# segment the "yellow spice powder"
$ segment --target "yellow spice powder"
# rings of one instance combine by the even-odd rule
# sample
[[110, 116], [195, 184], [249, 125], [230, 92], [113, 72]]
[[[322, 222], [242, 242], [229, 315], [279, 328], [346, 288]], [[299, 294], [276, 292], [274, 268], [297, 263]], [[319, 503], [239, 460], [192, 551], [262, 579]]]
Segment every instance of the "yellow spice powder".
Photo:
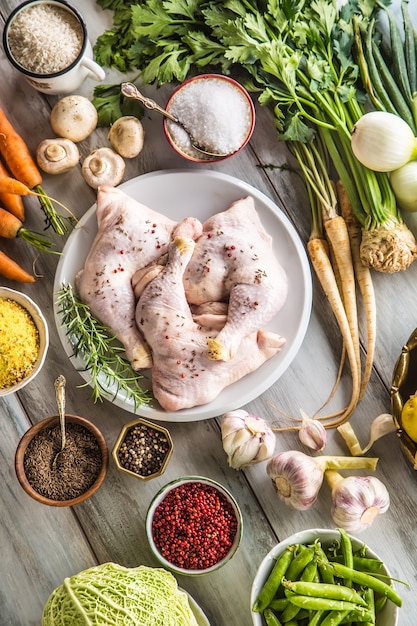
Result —
[[39, 333], [33, 319], [27, 310], [12, 299], [6, 298], [0, 298], [0, 389], [4, 389], [12, 386], [27, 377], [33, 369], [39, 353]]

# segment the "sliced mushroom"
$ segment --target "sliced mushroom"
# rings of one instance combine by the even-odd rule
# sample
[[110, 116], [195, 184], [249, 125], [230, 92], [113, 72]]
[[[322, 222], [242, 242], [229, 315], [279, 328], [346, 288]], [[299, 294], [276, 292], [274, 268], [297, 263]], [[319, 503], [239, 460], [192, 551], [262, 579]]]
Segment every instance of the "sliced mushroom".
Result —
[[104, 184], [115, 186], [119, 184], [123, 177], [125, 169], [125, 160], [111, 148], [103, 147], [91, 152], [85, 159], [82, 165], [82, 171], [84, 178], [89, 185], [95, 189]]
[[52, 139], [44, 139], [37, 147], [36, 154], [37, 162], [41, 170], [49, 174], [60, 174], [68, 171], [77, 165], [80, 159], [79, 150], [75, 143], [68, 139], [59, 137]]
[[128, 158], [134, 158], [140, 153], [143, 148], [144, 142], [144, 130], [141, 122], [136, 116], [123, 116], [116, 120], [111, 127], [108, 136], [108, 138], [115, 151], [123, 157]]

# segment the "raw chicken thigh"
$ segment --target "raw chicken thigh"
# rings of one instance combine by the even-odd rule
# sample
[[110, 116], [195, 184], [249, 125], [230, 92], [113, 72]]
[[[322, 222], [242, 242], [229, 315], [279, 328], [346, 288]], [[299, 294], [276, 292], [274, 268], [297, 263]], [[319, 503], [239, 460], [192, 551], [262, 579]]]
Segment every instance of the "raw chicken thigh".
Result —
[[96, 213], [98, 225], [98, 231], [83, 268], [76, 276], [75, 285], [80, 299], [89, 306], [93, 315], [114, 334], [125, 347], [126, 357], [135, 369], [149, 368], [152, 363], [150, 351], [135, 322], [135, 308], [136, 302], [131, 282], [132, 276], [138, 268], [147, 266], [166, 253], [176, 222], [158, 213], [139, 203], [117, 188], [102, 186], [98, 192]]
[[278, 335], [259, 330], [244, 336], [240, 342], [234, 359], [227, 361], [209, 360], [207, 352], [207, 340], [210, 332], [198, 324], [193, 319], [184, 289], [183, 274], [193, 254], [195, 242], [188, 237], [181, 236], [181, 225], [176, 231], [177, 235], [170, 246], [168, 260], [157, 276], [146, 285], [139, 299], [136, 310], [136, 321], [151, 349], [153, 358], [152, 379], [153, 394], [163, 408], [168, 411], [174, 411], [204, 404], [212, 400], [227, 386], [256, 369], [279, 351], [285, 340]]
[[286, 273], [274, 255], [271, 238], [262, 226], [252, 198], [248, 197], [234, 202], [226, 211], [215, 214], [202, 224], [197, 218], [189, 217], [178, 223], [136, 201], [118, 188], [104, 186], [98, 191], [96, 211], [98, 230], [83, 269], [76, 275], [75, 286], [81, 300], [90, 307], [92, 313], [124, 346], [127, 358], [135, 370], [151, 368], [153, 394], [163, 408], [172, 412], [210, 402], [227, 386], [256, 369], [280, 350], [285, 341], [280, 335], [264, 331], [263, 327], [285, 303], [288, 288]]
[[203, 234], [198, 240], [191, 260], [185, 272], [184, 279], [186, 297], [189, 304], [200, 305], [211, 302], [228, 302], [227, 317], [226, 323], [216, 337], [208, 340], [209, 358], [226, 361], [234, 357], [243, 338], [247, 335], [263, 327], [282, 307], [287, 297], [288, 288], [286, 273], [278, 261], [272, 249], [272, 239], [265, 230], [256, 211], [253, 198], [249, 196], [235, 202], [225, 211], [216, 214], [203, 223]]

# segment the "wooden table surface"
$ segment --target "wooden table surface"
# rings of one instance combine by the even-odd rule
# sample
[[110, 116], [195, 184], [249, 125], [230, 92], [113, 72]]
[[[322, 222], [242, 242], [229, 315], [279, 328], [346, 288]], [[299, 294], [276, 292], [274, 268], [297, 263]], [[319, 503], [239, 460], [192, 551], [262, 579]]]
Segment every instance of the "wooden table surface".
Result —
[[[112, 560], [125, 566], [158, 565], [147, 544], [144, 523], [147, 508], [154, 494], [167, 482], [182, 475], [196, 474], [216, 479], [232, 491], [242, 510], [244, 525], [243, 540], [235, 558], [218, 572], [198, 578], [178, 577], [179, 582], [200, 604], [213, 626], [247, 626], [251, 625], [250, 591], [253, 578], [264, 555], [278, 542], [298, 530], [317, 527], [335, 527], [330, 515], [331, 494], [325, 484], [314, 507], [302, 513], [290, 509], [279, 501], [263, 463], [240, 472], [230, 469], [221, 443], [219, 417], [200, 421], [166, 423], [174, 440], [175, 451], [164, 476], [145, 483], [119, 472], [110, 459], [108, 474], [101, 489], [89, 500], [72, 508], [46, 507], [34, 501], [21, 490], [14, 473], [14, 455], [19, 440], [32, 423], [56, 412], [53, 382], [60, 373], [67, 378], [67, 411], [89, 418], [104, 432], [110, 451], [123, 424], [134, 418], [131, 413], [107, 401], [95, 404], [64, 350], [55, 324], [53, 284], [58, 256], [41, 253], [35, 263], [40, 277], [34, 285], [21, 285], [2, 279], [1, 284], [26, 292], [39, 304], [48, 321], [51, 341], [45, 364], [37, 379], [17, 394], [0, 399], [0, 626], [40, 626], [43, 606], [54, 588], [61, 584], [64, 578], [96, 564]], [[376, 442], [371, 454], [380, 458], [375, 475], [387, 485], [392, 506], [359, 536], [385, 560], [395, 577], [409, 582], [409, 587], [400, 586], [404, 601], [399, 620], [400, 626], [415, 626], [417, 544], [414, 525], [417, 506], [417, 475], [405, 457], [395, 434], [390, 434]], [[335, 380], [341, 349], [340, 335], [323, 294], [313, 276], [313, 308], [304, 341], [289, 368], [271, 388], [243, 408], [268, 420], [271, 425], [281, 418], [274, 406], [287, 414], [298, 416], [300, 408], [312, 416], [326, 398]], [[390, 411], [389, 392], [393, 367], [403, 345], [417, 325], [417, 262], [406, 271], [392, 275], [373, 274], [377, 303], [377, 344], [371, 382], [351, 421], [362, 443], [368, 440], [370, 424], [377, 415]], [[228, 160], [204, 168], [230, 175], [251, 184], [277, 204], [293, 223], [304, 246], [310, 232], [310, 213], [306, 194], [285, 145], [276, 141], [270, 112], [257, 106], [257, 122], [251, 142], [240, 154]], [[0, 54], [0, 103], [33, 152], [41, 139], [53, 136], [49, 121], [50, 109], [59, 97], [39, 94], [10, 66], [2, 50]], [[137, 159], [127, 161], [125, 180], [159, 170], [202, 168], [178, 157], [167, 144], [163, 134], [161, 117], [147, 113], [143, 120], [146, 134], [144, 150]], [[84, 183], [80, 166], [61, 177], [45, 176], [44, 185], [51, 196], [57, 197], [80, 217], [95, 203], [95, 192]], [[92, 0], [72, 0], [85, 17], [92, 43], [111, 23], [111, 14], [100, 9]], [[3, 241], [4, 250], [30, 268], [36, 255], [23, 241]], [[82, 159], [95, 147], [107, 144], [107, 129], [100, 129], [79, 145]], [[276, 451], [302, 448], [296, 432], [277, 433]], [[27, 200], [27, 227], [42, 230], [43, 222], [36, 200]], [[338, 432], [330, 431], [325, 454], [348, 454], [347, 448]], [[349, 377], [345, 374], [331, 406], [341, 408], [349, 393]], [[146, 93], [164, 105], [171, 87], [155, 90], [148, 86]], [[4, 21], [18, 0], [2, 0], [0, 19]], [[77, 92], [91, 98], [95, 83], [88, 79]], [[106, 82], [120, 82], [122, 77], [106, 69]], [[416, 234], [417, 223], [411, 214], [405, 219]], [[62, 249], [66, 238], [54, 236], [58, 249]]]

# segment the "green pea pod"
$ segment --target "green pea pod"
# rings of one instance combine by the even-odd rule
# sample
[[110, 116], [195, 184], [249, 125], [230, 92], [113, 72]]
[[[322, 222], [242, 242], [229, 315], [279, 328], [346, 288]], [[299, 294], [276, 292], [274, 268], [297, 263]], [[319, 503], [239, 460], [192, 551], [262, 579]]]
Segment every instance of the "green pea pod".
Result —
[[375, 626], [375, 620], [372, 612], [366, 611], [360, 614], [356, 611], [350, 611], [346, 617], [340, 622], [342, 625], [346, 624], [348, 626]]
[[[352, 544], [349, 536], [343, 528], [339, 528], [340, 535], [341, 541], [341, 545], [343, 560], [343, 564], [349, 568], [353, 568], [353, 553]], [[345, 579], [344, 584], [348, 587], [352, 587], [352, 581], [349, 579]]]
[[276, 615], [270, 608], [266, 608], [263, 612], [263, 616], [265, 620], [267, 626], [282, 626], [281, 622], [280, 621]]
[[[378, 573], [381, 569], [383, 565], [383, 562], [377, 559], [367, 557], [363, 557], [355, 554], [353, 556], [353, 569], [372, 574]], [[342, 556], [338, 556], [330, 561], [345, 564]]]
[[305, 568], [313, 559], [315, 553], [315, 549], [313, 547], [309, 547], [297, 553], [295, 557], [292, 560], [285, 575], [287, 579], [293, 581], [298, 579], [302, 572]]
[[351, 612], [347, 610], [340, 610], [338, 611], [332, 611], [326, 616], [322, 622], [320, 622], [320, 626], [338, 626], [343, 623], [343, 621]]
[[367, 603], [368, 609], [371, 619], [366, 622], [363, 626], [374, 626], [375, 622], [375, 598], [373, 589], [369, 588], [366, 588], [364, 592], [364, 597]]
[[360, 614], [366, 614], [366, 609], [352, 602], [342, 600], [338, 600], [322, 597], [314, 597], [294, 594], [290, 594], [288, 597], [289, 601], [299, 607], [314, 611], [318, 610], [343, 611], [356, 611]]
[[334, 562], [323, 564], [323, 567], [328, 568], [334, 575], [345, 579], [346, 578], [350, 579], [355, 583], [372, 589], [377, 593], [388, 598], [395, 604], [400, 607], [402, 606], [402, 600], [400, 596], [393, 587], [370, 574], [352, 569], [348, 568], [342, 564]]
[[280, 612], [284, 611], [286, 607], [289, 603], [288, 599], [284, 597], [285, 598], [274, 598], [267, 607], [275, 611]]
[[264, 585], [260, 591], [256, 600], [252, 608], [253, 612], [263, 612], [268, 606], [276, 594], [281, 584], [282, 579], [285, 575], [293, 558], [294, 546], [288, 546], [277, 560], [271, 572]]
[[295, 594], [312, 597], [333, 599], [336, 600], [346, 601], [366, 607], [367, 603], [357, 591], [347, 586], [336, 584], [321, 583], [298, 581], [290, 581], [284, 578], [282, 582], [284, 588]]
[[324, 610], [315, 610], [313, 614], [308, 623], [308, 626], [319, 626], [323, 617], [326, 613], [326, 611]]
[[[317, 572], [317, 563], [315, 559], [312, 559], [306, 566], [302, 572], [300, 578], [301, 581], [309, 582], [313, 582], [316, 576]], [[297, 618], [298, 621], [300, 618], [300, 608], [292, 604], [287, 601], [288, 603], [284, 610], [281, 617], [283, 622], [286, 623], [291, 620]]]
[[387, 597], [385, 596], [379, 596], [375, 601], [375, 613], [376, 615], [384, 608], [387, 601]]
[[334, 582], [334, 577], [331, 571], [323, 567], [323, 564], [328, 563], [329, 561], [328, 557], [323, 549], [320, 544], [316, 544], [315, 548], [315, 552], [318, 568], [322, 581], [326, 583], [333, 584]]

